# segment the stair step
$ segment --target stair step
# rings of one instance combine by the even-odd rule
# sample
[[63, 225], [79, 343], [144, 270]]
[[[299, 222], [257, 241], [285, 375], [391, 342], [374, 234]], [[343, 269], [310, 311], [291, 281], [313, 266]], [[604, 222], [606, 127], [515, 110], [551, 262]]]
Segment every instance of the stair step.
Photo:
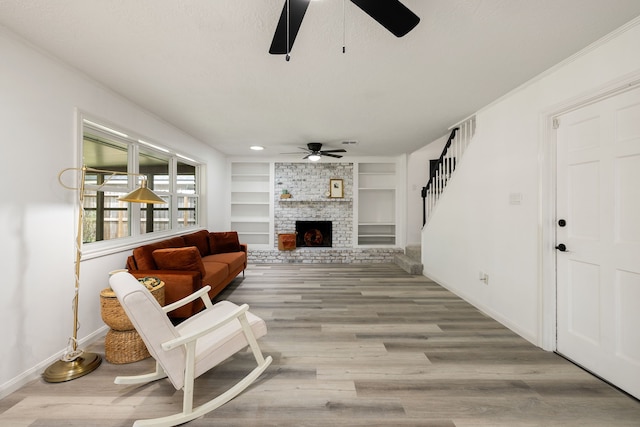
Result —
[[404, 254], [396, 254], [394, 257], [395, 264], [401, 267], [405, 271], [410, 274], [415, 275], [421, 275], [423, 270], [423, 266], [421, 262], [415, 260], [408, 256]]
[[421, 245], [407, 245], [405, 249], [405, 255], [408, 255], [407, 256], [415, 261], [421, 262]]

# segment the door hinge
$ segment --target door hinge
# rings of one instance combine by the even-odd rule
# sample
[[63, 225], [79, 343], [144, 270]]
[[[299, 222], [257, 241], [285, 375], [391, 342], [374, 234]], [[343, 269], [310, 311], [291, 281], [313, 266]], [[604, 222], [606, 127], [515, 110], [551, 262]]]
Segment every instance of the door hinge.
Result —
[[553, 118], [553, 129], [558, 129], [560, 125], [560, 122], [558, 118]]

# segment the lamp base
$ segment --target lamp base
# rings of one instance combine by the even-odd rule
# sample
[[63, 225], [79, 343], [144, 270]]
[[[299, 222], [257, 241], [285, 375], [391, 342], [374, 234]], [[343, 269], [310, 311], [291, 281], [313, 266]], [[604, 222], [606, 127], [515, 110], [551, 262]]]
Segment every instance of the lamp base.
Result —
[[43, 378], [46, 382], [55, 383], [73, 380], [89, 373], [93, 371], [101, 364], [102, 360], [101, 356], [95, 353], [84, 352], [82, 355], [71, 361], [58, 360], [47, 368], [43, 374]]

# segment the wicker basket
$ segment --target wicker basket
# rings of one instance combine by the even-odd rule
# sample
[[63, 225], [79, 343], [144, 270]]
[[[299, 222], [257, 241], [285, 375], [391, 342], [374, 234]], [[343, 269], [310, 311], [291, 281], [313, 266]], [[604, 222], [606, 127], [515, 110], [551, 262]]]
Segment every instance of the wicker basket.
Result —
[[[137, 332], [121, 306], [115, 294], [110, 288], [102, 289], [100, 294], [101, 314], [103, 321], [111, 328], [107, 333], [105, 340], [105, 357], [108, 362], [115, 364], [122, 364], [135, 362], [150, 357], [150, 355], [143, 341]], [[161, 282], [157, 285], [150, 288], [150, 291], [161, 306], [165, 305], [164, 282]]]
[[[135, 329], [120, 304], [115, 294], [110, 288], [107, 288], [102, 290], [100, 294], [101, 314], [103, 321], [112, 329], [118, 331], [129, 331]], [[164, 282], [159, 284], [149, 290], [161, 306], [165, 306]]]
[[108, 330], [105, 340], [105, 357], [108, 362], [115, 364], [123, 364], [135, 362], [150, 357], [150, 354], [136, 330], [124, 331]]

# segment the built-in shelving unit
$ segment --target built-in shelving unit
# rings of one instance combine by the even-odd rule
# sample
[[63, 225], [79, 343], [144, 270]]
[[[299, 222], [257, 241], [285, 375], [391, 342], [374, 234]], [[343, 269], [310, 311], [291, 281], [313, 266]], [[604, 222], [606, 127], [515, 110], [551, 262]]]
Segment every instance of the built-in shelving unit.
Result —
[[396, 245], [396, 163], [358, 163], [358, 208], [357, 239], [358, 245]]
[[271, 205], [271, 172], [270, 163], [264, 162], [233, 162], [231, 166], [231, 227], [238, 232], [240, 241], [253, 245], [270, 245], [272, 232], [271, 217], [272, 210]]

